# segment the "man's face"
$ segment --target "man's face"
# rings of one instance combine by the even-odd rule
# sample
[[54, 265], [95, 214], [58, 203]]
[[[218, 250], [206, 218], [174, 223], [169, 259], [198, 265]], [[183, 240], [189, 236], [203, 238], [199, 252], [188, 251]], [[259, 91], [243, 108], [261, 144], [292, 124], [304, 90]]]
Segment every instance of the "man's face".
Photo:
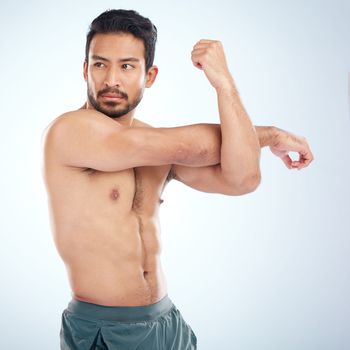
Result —
[[109, 33], [107, 34], [96, 34], [91, 41], [89, 51], [88, 63], [84, 62], [84, 77], [87, 82], [87, 87], [88, 101], [92, 107], [112, 118], [117, 118], [126, 114], [137, 106], [142, 98], [145, 87], [151, 87], [157, 73], [157, 68], [152, 66], [146, 75], [145, 66], [144, 44], [142, 40], [134, 37], [133, 35], [125, 33]]

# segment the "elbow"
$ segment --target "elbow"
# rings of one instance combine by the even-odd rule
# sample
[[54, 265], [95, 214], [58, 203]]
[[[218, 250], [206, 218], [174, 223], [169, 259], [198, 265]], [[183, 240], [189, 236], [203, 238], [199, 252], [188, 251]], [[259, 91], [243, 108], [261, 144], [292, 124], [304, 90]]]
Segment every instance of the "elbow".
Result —
[[237, 196], [247, 194], [253, 192], [257, 189], [261, 182], [261, 175], [260, 171], [255, 172], [255, 173], [247, 175], [245, 178], [238, 181], [231, 182], [228, 187], [228, 190], [226, 194], [232, 196]]
[[245, 194], [253, 192], [257, 189], [261, 182], [261, 176], [260, 171], [245, 179], [247, 180], [242, 184], [240, 188], [242, 193], [240, 194]]

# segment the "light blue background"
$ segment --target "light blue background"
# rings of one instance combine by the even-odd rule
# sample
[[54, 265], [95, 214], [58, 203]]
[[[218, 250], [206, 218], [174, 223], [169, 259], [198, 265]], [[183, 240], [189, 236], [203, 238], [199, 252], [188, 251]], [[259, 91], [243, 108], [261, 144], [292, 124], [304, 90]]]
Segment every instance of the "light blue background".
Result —
[[92, 19], [108, 8], [135, 9], [152, 20], [158, 28], [159, 36], [155, 62], [160, 70], [155, 86], [147, 90], [135, 116], [155, 126], [173, 126], [205, 122], [219, 123], [215, 92], [202, 72], [192, 65], [190, 55], [193, 45], [202, 38], [222, 40], [231, 70], [249, 115], [255, 125], [275, 125], [307, 138], [316, 157], [310, 167], [300, 171], [291, 171], [265, 148], [261, 157], [262, 183], [256, 191], [245, 196], [235, 197], [199, 192], [173, 180], [165, 190], [161, 210], [164, 267], [167, 275], [169, 295], [197, 335], [199, 350], [226, 349], [253, 350], [345, 350], [350, 348], [350, 238], [350, 196], [348, 76], [350, 69], [350, 1], [68, 1], [2, 1], [0, 5], [1, 151], [1, 286], [0, 290], [1, 310], [1, 349], [58, 349], [61, 314], [71, 298], [64, 266], [57, 253], [51, 235], [45, 191], [41, 173], [41, 137], [43, 129], [60, 114], [80, 107], [85, 100], [86, 88], [82, 73], [86, 32]]

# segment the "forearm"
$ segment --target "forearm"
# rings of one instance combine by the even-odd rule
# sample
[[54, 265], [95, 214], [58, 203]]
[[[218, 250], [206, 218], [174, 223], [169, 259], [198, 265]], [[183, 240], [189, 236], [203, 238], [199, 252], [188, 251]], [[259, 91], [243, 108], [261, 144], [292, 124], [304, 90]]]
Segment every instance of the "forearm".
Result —
[[218, 107], [220, 116], [221, 134], [222, 139], [221, 146], [220, 160], [222, 175], [228, 182], [235, 185], [255, 183], [260, 182], [260, 168], [259, 164], [260, 158], [260, 147], [258, 135], [241, 101], [238, 93], [233, 82], [217, 90]]
[[[201, 123], [195, 124], [169, 128], [158, 128], [168, 139], [171, 138], [177, 143], [178, 152], [174, 164], [180, 164], [192, 167], [201, 167], [219, 164], [221, 161], [221, 146], [222, 142], [221, 125], [216, 123]], [[272, 144], [275, 136], [275, 128], [272, 126], [254, 126], [259, 142], [261, 148]]]

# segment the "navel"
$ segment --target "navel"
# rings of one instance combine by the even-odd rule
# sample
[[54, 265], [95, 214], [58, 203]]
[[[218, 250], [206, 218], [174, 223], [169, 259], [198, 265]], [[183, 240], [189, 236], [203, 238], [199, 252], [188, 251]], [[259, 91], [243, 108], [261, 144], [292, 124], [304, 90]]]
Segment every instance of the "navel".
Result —
[[119, 192], [118, 189], [114, 189], [116, 188], [112, 189], [111, 194], [110, 192], [110, 196], [112, 200], [117, 200], [119, 196]]

